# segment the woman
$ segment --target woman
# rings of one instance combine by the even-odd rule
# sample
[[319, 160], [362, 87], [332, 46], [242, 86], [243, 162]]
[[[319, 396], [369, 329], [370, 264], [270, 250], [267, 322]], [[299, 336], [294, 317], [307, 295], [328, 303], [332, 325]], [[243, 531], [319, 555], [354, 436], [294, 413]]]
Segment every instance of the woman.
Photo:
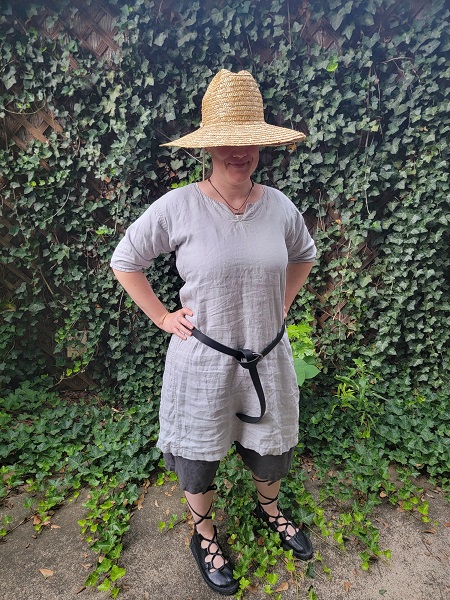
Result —
[[[219, 462], [234, 444], [254, 479], [258, 498], [255, 515], [279, 534], [284, 549], [292, 549], [296, 557], [307, 560], [313, 553], [310, 541], [300, 529], [284, 517], [277, 503], [280, 480], [289, 473], [294, 448], [298, 442], [298, 390], [289, 342], [284, 331], [284, 320], [291, 304], [312, 268], [316, 249], [299, 212], [287, 197], [277, 190], [255, 183], [250, 179], [257, 166], [260, 146], [289, 144], [304, 139], [304, 134], [265, 123], [261, 95], [253, 77], [246, 70], [235, 74], [223, 69], [211, 80], [202, 102], [202, 124], [197, 131], [164, 145], [207, 149], [212, 158], [212, 175], [201, 182], [171, 191], [153, 203], [128, 230], [114, 253], [111, 264], [118, 279], [130, 296], [155, 324], [172, 335], [166, 359], [161, 398], [159, 448], [163, 451], [167, 468], [176, 472], [192, 513], [195, 525], [191, 548], [203, 578], [211, 588], [223, 594], [234, 594], [239, 586], [218, 542], [216, 529], [211, 520], [214, 479]], [[157, 298], [143, 272], [160, 253], [175, 251], [177, 268], [184, 282], [180, 291], [181, 309], [170, 313]]]

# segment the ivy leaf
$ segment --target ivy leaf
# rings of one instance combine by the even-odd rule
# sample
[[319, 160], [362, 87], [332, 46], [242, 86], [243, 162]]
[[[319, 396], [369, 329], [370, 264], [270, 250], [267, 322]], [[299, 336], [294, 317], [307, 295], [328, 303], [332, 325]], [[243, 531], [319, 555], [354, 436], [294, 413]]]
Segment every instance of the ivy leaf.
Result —
[[266, 576], [266, 578], [268, 582], [270, 585], [274, 585], [277, 583], [279, 576], [279, 574], [277, 573], [267, 573]]
[[345, 17], [345, 15], [350, 13], [352, 9], [353, 5], [353, 1], [349, 0], [339, 10], [336, 14], [330, 15], [329, 20], [331, 26], [334, 30], [338, 30], [342, 23]]
[[101, 573], [105, 573], [109, 571], [111, 568], [111, 563], [110, 559], [104, 558], [101, 563], [97, 566], [97, 571]]
[[294, 369], [296, 373], [297, 378], [297, 382], [300, 388], [302, 386], [306, 379], [310, 379], [316, 376], [320, 372], [318, 368], [313, 364], [309, 364], [304, 360], [300, 358], [294, 358]]
[[155, 38], [153, 43], [157, 46], [162, 46], [167, 38], [168, 34], [164, 31], [163, 31]]
[[10, 66], [9, 72], [2, 78], [2, 82], [3, 84], [6, 88], [8, 91], [17, 81], [15, 75], [16, 74], [16, 70], [14, 66]]
[[328, 64], [327, 63], [326, 70], [329, 72], [333, 72], [337, 70], [338, 66], [338, 64], [337, 57], [333, 57]]
[[126, 570], [125, 568], [121, 568], [116, 565], [114, 565], [111, 569], [110, 574], [110, 578], [113, 582], [122, 577], [126, 574]]
[[111, 586], [111, 582], [110, 579], [106, 578], [105, 579], [98, 587], [98, 590], [103, 591], [107, 591], [109, 590]]

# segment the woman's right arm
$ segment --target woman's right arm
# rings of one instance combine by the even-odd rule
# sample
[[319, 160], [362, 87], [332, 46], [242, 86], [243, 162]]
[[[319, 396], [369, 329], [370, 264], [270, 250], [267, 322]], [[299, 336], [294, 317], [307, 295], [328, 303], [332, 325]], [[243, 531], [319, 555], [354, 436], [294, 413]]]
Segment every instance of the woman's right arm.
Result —
[[187, 339], [191, 334], [193, 326], [185, 317], [194, 315], [191, 309], [184, 307], [172, 313], [168, 311], [155, 294], [148, 280], [143, 272], [139, 271], [126, 272], [113, 269], [115, 275], [119, 282], [132, 299], [151, 320], [160, 328], [169, 333], [175, 334], [182, 339]]

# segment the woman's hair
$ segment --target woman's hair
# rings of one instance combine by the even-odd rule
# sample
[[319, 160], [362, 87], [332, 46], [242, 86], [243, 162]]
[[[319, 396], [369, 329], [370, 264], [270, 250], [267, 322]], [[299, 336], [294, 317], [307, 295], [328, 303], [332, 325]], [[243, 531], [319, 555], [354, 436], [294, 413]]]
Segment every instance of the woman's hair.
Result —
[[202, 162], [205, 173], [203, 179], [206, 180], [210, 177], [211, 177], [213, 172], [213, 168], [212, 161], [208, 161], [207, 165], [206, 158], [206, 149], [202, 149]]

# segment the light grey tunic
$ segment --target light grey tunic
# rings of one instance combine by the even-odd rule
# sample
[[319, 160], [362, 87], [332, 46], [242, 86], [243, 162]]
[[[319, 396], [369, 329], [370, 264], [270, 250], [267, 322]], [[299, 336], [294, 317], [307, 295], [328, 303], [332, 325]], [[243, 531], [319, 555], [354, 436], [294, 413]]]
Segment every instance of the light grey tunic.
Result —
[[[309, 262], [314, 260], [315, 247], [300, 213], [286, 196], [273, 188], [264, 187], [263, 198], [248, 206], [244, 216], [236, 216], [224, 205], [203, 194], [196, 183], [166, 193], [155, 202], [129, 228], [113, 254], [111, 266], [120, 271], [138, 271], [148, 268], [159, 254], [175, 251], [177, 268], [184, 283], [180, 291], [181, 304], [194, 312], [191, 322], [206, 335], [232, 348], [248, 348], [257, 352], [265, 348], [282, 328], [287, 264], [291, 262]], [[236, 412], [259, 416], [259, 401], [248, 371], [240, 366], [236, 360], [205, 345], [193, 337], [184, 341], [173, 334], [167, 352], [160, 406], [160, 433], [157, 445], [162, 451], [193, 460], [218, 460], [226, 455], [235, 440], [263, 455], [279, 455], [298, 443], [298, 410], [299, 394], [289, 342], [286, 333], [282, 340], [257, 366], [266, 398], [267, 412], [258, 424], [247, 424], [238, 419]]]

